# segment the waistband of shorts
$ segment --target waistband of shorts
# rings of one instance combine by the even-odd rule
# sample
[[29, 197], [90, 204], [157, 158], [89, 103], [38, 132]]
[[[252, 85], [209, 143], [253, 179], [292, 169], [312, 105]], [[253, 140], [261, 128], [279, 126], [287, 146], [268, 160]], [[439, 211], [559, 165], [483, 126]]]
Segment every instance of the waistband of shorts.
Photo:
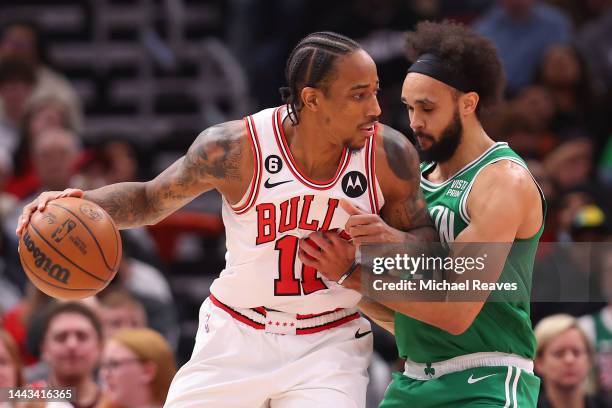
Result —
[[459, 356], [451, 359], [433, 363], [417, 363], [407, 359], [405, 365], [405, 369], [403, 374], [407, 377], [418, 380], [428, 380], [437, 378], [443, 375], [479, 367], [512, 366], [519, 368], [528, 373], [533, 374], [533, 361], [517, 355], [498, 352], [480, 352]]
[[[294, 314], [275, 311], [264, 307], [250, 308], [237, 308], [224, 304], [212, 294], [209, 297], [213, 304], [226, 312], [235, 319], [252, 327], [259, 330], [265, 330], [267, 325], [294, 325], [296, 335], [300, 335], [311, 334], [337, 327], [354, 320], [358, 319], [360, 316], [356, 308], [340, 308], [335, 310], [314, 314]], [[272, 316], [282, 317], [281, 321], [274, 321]]]

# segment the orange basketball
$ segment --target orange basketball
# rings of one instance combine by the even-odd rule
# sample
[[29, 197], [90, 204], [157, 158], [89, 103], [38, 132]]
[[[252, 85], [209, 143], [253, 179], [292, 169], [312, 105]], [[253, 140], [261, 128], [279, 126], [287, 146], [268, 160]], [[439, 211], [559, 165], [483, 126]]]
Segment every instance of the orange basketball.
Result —
[[19, 252], [21, 263], [30, 281], [39, 289], [50, 296], [62, 299], [80, 299], [96, 294], [108, 285], [118, 270], [122, 253], [121, 239], [118, 230], [110, 216], [98, 204], [78, 198], [66, 197], [49, 202], [43, 212], [36, 211], [31, 218], [27, 228], [22, 234], [19, 244]]

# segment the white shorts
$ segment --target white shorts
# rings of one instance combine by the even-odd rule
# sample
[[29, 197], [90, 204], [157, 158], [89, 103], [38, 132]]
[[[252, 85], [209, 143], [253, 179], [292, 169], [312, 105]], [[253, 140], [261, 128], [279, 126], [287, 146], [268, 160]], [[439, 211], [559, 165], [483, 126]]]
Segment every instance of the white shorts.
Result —
[[336, 408], [364, 408], [368, 380], [367, 369], [369, 365], [373, 346], [370, 323], [361, 316], [335, 327], [309, 334], [297, 335], [290, 334], [282, 335], [270, 333], [238, 320], [215, 304], [208, 298], [200, 308], [200, 321], [192, 358], [177, 373], [172, 382], [164, 408], [177, 408], [215, 407], [224, 408], [295, 408], [299, 407]]

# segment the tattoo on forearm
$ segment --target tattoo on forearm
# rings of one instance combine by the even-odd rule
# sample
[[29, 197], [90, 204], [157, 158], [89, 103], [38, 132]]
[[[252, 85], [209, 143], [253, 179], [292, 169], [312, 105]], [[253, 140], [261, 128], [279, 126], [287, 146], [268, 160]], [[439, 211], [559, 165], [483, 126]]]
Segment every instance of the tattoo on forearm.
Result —
[[406, 228], [411, 228], [425, 226], [434, 226], [427, 210], [426, 203], [419, 191], [417, 197], [410, 197], [403, 205], [399, 205], [394, 208], [390, 217], [399, 225]]
[[155, 223], [215, 184], [214, 180], [240, 180], [240, 156], [242, 152], [241, 140], [244, 130], [243, 122], [235, 121], [208, 128], [198, 136], [184, 157], [180, 159], [149, 183], [121, 183], [86, 192], [86, 198], [100, 204], [111, 216], [120, 228], [124, 228]]
[[86, 192], [84, 198], [91, 201], [95, 202], [107, 211], [120, 229], [145, 223], [147, 214], [151, 213], [152, 203], [147, 199], [145, 190], [142, 183], [118, 183], [95, 190]]

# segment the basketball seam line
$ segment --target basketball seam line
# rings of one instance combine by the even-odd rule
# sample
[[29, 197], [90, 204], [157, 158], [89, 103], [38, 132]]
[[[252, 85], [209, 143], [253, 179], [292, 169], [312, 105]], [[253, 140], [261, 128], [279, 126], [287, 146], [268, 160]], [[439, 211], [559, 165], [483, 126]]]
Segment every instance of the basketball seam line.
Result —
[[96, 237], [86, 224], [80, 219], [78, 215], [74, 213], [70, 210], [56, 203], [52, 203], [48, 204], [51, 206], [55, 206], [61, 208], [71, 214], [79, 220], [79, 221], [90, 234], [92, 238], [96, 244], [99, 250], [104, 262], [106, 267], [111, 271], [115, 271], [113, 270], [115, 269], [110, 267], [108, 262], [106, 259], [104, 252], [101, 247]]
[[39, 237], [53, 250], [73, 265], [88, 275], [102, 282], [106, 283], [108, 279], [103, 279], [87, 271], [75, 263], [50, 244], [42, 235], [34, 225], [30, 223], [30, 225]]
[[96, 292], [100, 290], [101, 289], [91, 288], [75, 288], [63, 287], [46, 280], [39, 276], [38, 275], [32, 268], [23, 257], [21, 257], [23, 261], [23, 266], [25, 266], [25, 269], [28, 269], [32, 275], [46, 284], [55, 287], [59, 289], [73, 291], [91, 291]]

